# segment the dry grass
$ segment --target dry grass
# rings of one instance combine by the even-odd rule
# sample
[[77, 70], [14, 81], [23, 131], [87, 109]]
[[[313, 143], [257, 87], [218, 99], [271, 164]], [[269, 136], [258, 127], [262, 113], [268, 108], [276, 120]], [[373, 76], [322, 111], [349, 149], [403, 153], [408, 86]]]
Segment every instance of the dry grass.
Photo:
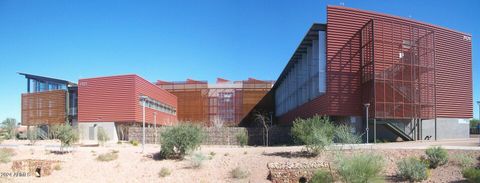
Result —
[[61, 165], [59, 164], [55, 164], [54, 169], [54, 170], [58, 171], [62, 169]]
[[11, 157], [15, 155], [15, 150], [11, 148], [4, 148], [0, 149], [0, 162], [3, 163], [7, 163], [11, 161]]
[[171, 173], [170, 169], [164, 167], [164, 168], [161, 169], [159, 173], [158, 172], [159, 177], [165, 177], [170, 175]]
[[237, 168], [233, 169], [230, 173], [232, 177], [232, 178], [239, 179], [243, 179], [248, 177], [249, 176], [249, 172], [243, 168], [239, 167], [235, 167]]
[[96, 159], [97, 161], [106, 162], [112, 161], [117, 159], [118, 158], [118, 154], [116, 153], [111, 152], [109, 153], [100, 154]]

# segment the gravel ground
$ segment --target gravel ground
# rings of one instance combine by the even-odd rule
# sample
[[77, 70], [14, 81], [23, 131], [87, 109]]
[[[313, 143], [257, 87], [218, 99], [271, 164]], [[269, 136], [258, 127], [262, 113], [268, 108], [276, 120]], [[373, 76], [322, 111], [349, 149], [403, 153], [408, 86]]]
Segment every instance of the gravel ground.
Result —
[[[200, 168], [192, 168], [190, 160], [156, 160], [152, 157], [161, 149], [158, 145], [146, 145], [145, 153], [141, 154], [141, 146], [136, 147], [129, 144], [108, 144], [104, 147], [77, 147], [73, 153], [63, 154], [50, 153], [45, 146], [51, 149], [51, 145], [58, 145], [59, 141], [39, 141], [35, 146], [28, 146], [26, 141], [4, 141], [0, 147], [14, 148], [16, 154], [11, 160], [32, 159], [62, 160], [61, 170], [54, 171], [52, 175], [39, 178], [33, 176], [25, 177], [0, 177], [0, 182], [107, 182], [184, 182], [189, 183], [194, 182], [205, 183], [228, 182], [253, 182], [258, 183], [267, 182], [268, 170], [266, 165], [270, 162], [308, 162], [314, 160], [332, 162], [333, 154], [340, 151], [332, 150], [314, 158], [306, 157], [301, 153], [302, 147], [298, 146], [276, 147], [246, 147], [242, 148], [231, 146], [203, 146], [198, 150], [207, 157]], [[450, 155], [464, 153], [468, 153], [480, 158], [480, 150], [476, 139], [433, 142], [412, 142], [354, 146], [354, 150], [344, 150], [351, 146], [347, 146], [341, 152], [348, 154], [363, 152], [380, 154], [384, 156], [387, 164], [385, 172], [387, 182], [400, 181], [395, 175], [396, 169], [395, 163], [401, 158], [411, 156], [421, 157], [424, 153], [424, 149], [432, 145], [445, 145], [448, 149]], [[453, 163], [431, 170], [431, 178], [426, 182], [450, 182], [463, 181], [459, 167]], [[236, 167], [242, 167], [250, 172], [249, 177], [244, 179], [232, 179], [229, 172]], [[100, 162], [95, 159], [100, 154], [109, 152], [113, 150], [118, 150], [118, 159], [110, 162]], [[11, 172], [12, 162], [0, 164], [0, 172]], [[162, 178], [158, 174], [162, 168], [167, 168], [171, 171], [171, 175]]]

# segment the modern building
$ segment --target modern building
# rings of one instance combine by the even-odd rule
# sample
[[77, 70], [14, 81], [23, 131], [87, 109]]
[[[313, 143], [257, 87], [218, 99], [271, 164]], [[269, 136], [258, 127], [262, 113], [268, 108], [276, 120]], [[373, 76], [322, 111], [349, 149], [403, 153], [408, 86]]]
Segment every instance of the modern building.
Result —
[[145, 101], [145, 120], [148, 125], [171, 125], [179, 121], [197, 122], [209, 126], [246, 126], [254, 123], [255, 111], [272, 116], [274, 122], [283, 125], [291, 125], [295, 119], [311, 117], [315, 115], [327, 115], [336, 122], [352, 125], [352, 130], [360, 134], [369, 133], [369, 139], [410, 140], [423, 140], [469, 138], [469, 119], [473, 117], [472, 92], [472, 52], [471, 35], [457, 31], [401, 17], [337, 6], [327, 6], [327, 24], [315, 24], [310, 28], [276, 81], [264, 81], [251, 78], [243, 81], [230, 81], [219, 78], [215, 84], [190, 79], [180, 82], [159, 81], [151, 83], [135, 75], [127, 75], [80, 79], [78, 85], [64, 80], [19, 73], [27, 78], [27, 93], [22, 94], [22, 124], [27, 125], [44, 125], [68, 122], [79, 127], [83, 139], [95, 140], [99, 128], [106, 129], [113, 140], [126, 138], [129, 126], [140, 125], [143, 120], [143, 104]]
[[197, 123], [201, 123], [207, 126], [236, 126], [252, 109], [265, 95], [272, 88], [274, 81], [267, 81], [250, 78], [242, 81], [230, 81], [218, 77], [216, 84], [210, 84], [206, 81], [199, 81], [188, 79], [185, 81], [175, 82], [157, 81], [156, 85], [177, 96], [178, 102], [178, 117], [179, 121], [187, 121]]
[[128, 127], [133, 126], [141, 126], [143, 121], [143, 115], [148, 126], [169, 126], [177, 123], [177, 98], [172, 94], [156, 86], [150, 82], [136, 75], [121, 75], [119, 76], [97, 77], [96, 78], [80, 79], [78, 86], [78, 125], [82, 139], [87, 140], [96, 140], [98, 128], [104, 128], [112, 140], [128, 140]]
[[40, 126], [53, 124], [76, 123], [77, 119], [77, 84], [64, 80], [22, 73], [18, 73], [27, 79], [27, 89], [26, 93], [23, 93], [21, 97], [21, 107], [22, 125], [29, 126]]
[[299, 45], [268, 96], [273, 97], [275, 105], [271, 109], [280, 124], [291, 124], [294, 119], [310, 117], [314, 115], [327, 115], [337, 122], [351, 124], [357, 133], [366, 133], [366, 105], [368, 105], [368, 126], [371, 140], [379, 138], [411, 140], [468, 138], [468, 119], [472, 117], [472, 58], [471, 35], [457, 31], [409, 19], [378, 13], [337, 6], [327, 6], [327, 24], [314, 24]]
[[128, 133], [128, 127], [142, 125], [143, 119], [143, 107], [145, 103], [145, 121], [148, 126], [167, 126], [177, 123], [177, 98], [172, 94], [160, 88], [140, 77], [136, 75], [126, 75], [80, 79], [78, 86], [74, 83], [58, 79], [22, 73], [19, 73], [27, 78], [27, 93], [22, 94], [22, 125], [31, 126], [40, 126], [44, 133], [48, 132], [48, 126], [68, 123], [79, 128], [81, 140], [97, 140], [97, 133], [99, 128], [103, 128], [107, 133], [111, 140], [126, 140]]

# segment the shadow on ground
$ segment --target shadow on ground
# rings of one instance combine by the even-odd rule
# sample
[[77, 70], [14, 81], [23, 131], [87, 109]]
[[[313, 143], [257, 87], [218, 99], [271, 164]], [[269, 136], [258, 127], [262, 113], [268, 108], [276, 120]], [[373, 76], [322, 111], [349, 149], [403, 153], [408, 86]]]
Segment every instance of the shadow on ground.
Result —
[[305, 151], [298, 151], [294, 152], [282, 152], [266, 153], [262, 153], [262, 155], [269, 156], [277, 156], [285, 158], [313, 158], [317, 156], [318, 155]]

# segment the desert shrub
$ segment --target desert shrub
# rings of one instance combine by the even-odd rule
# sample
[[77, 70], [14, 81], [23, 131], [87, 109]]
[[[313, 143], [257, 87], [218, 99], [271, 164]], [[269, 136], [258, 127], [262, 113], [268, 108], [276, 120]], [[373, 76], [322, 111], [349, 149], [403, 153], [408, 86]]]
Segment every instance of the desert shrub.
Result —
[[97, 133], [97, 138], [99, 142], [99, 143], [102, 147], [105, 143], [106, 142], [111, 139], [109, 137], [108, 135], [104, 129], [105, 128], [99, 127]]
[[478, 119], [471, 119], [470, 122], [470, 128], [477, 128], [477, 127], [480, 122], [480, 120]]
[[295, 120], [293, 126], [291, 130], [295, 142], [301, 144], [305, 144], [307, 150], [311, 153], [318, 154], [322, 151], [326, 149], [326, 147], [332, 144], [335, 132], [335, 127], [328, 117], [323, 117], [316, 116], [306, 119], [301, 119], [299, 118]]
[[471, 167], [469, 168], [465, 168], [462, 172], [463, 177], [467, 179], [467, 181], [472, 183], [476, 183], [480, 182], [480, 169], [475, 168]]
[[215, 157], [216, 153], [212, 151], [208, 154], [213, 157], [214, 155]]
[[160, 171], [159, 173], [159, 177], [165, 177], [170, 175], [171, 173], [171, 171], [167, 168], [163, 167]]
[[342, 179], [346, 182], [357, 183], [371, 182], [382, 181], [383, 179], [382, 173], [385, 165], [383, 157], [379, 155], [363, 153], [358, 153], [360, 154], [355, 154], [349, 157], [340, 155], [337, 159], [337, 169], [338, 173]]
[[138, 146], [139, 145], [139, 141], [137, 140], [130, 140], [130, 144], [134, 146]]
[[54, 170], [58, 171], [62, 169], [61, 165], [59, 164], [55, 164], [54, 169]]
[[247, 136], [246, 132], [240, 132], [242, 133], [238, 133], [236, 136], [236, 138], [242, 148], [243, 147], [246, 145], [247, 145], [248, 141], [248, 134]]
[[53, 125], [49, 127], [48, 135], [50, 139], [58, 139], [58, 135], [60, 131], [60, 129], [62, 125]]
[[475, 162], [475, 158], [472, 156], [468, 154], [464, 153], [459, 153], [461, 154], [456, 154], [452, 157], [453, 163], [454, 163], [459, 166], [463, 168], [469, 167], [474, 165]]
[[323, 169], [320, 169], [315, 172], [310, 181], [310, 183], [333, 183], [334, 181], [334, 180], [330, 172]]
[[198, 148], [203, 140], [205, 136], [203, 131], [201, 127], [196, 125], [184, 123], [168, 128], [161, 134], [161, 148], [160, 155], [165, 158], [182, 158], [188, 153]]
[[8, 148], [1, 148], [0, 151], [0, 162], [3, 163], [7, 163], [11, 161], [11, 157], [15, 155], [14, 149]]
[[118, 154], [113, 152], [108, 153], [101, 154], [95, 159], [98, 161], [107, 162], [115, 160], [118, 158]]
[[248, 177], [249, 176], [249, 172], [246, 170], [240, 167], [237, 167], [230, 172], [232, 178], [239, 179], [243, 179]]
[[61, 146], [62, 148], [67, 147], [69, 147], [79, 140], [79, 137], [77, 132], [73, 127], [68, 124], [64, 125], [62, 125], [58, 127], [58, 138], [61, 142]]
[[37, 127], [32, 127], [34, 128], [29, 129], [27, 134], [27, 138], [32, 146], [33, 145], [38, 141], [39, 136]]
[[418, 182], [429, 179], [428, 178], [428, 170], [427, 165], [420, 160], [416, 158], [412, 157], [408, 158], [405, 158], [397, 162], [397, 175], [411, 182]]
[[201, 153], [195, 153], [190, 157], [190, 161], [193, 168], [200, 168], [202, 165], [204, 163], [202, 162], [208, 158]]
[[429, 163], [430, 168], [432, 168], [434, 169], [439, 166], [446, 164], [448, 161], [448, 153], [446, 150], [439, 146], [435, 147], [431, 147], [426, 150], [427, 159]]
[[2, 133], [1, 133], [3, 138], [6, 139], [14, 139], [16, 135], [16, 131], [17, 123], [16, 119], [12, 118], [6, 118], [5, 121], [4, 119], [0, 125], [0, 126]]
[[346, 144], [358, 144], [362, 142], [361, 136], [351, 132], [351, 130], [350, 126], [346, 125], [340, 125], [336, 127], [335, 132], [335, 136], [334, 138], [337, 143]]

